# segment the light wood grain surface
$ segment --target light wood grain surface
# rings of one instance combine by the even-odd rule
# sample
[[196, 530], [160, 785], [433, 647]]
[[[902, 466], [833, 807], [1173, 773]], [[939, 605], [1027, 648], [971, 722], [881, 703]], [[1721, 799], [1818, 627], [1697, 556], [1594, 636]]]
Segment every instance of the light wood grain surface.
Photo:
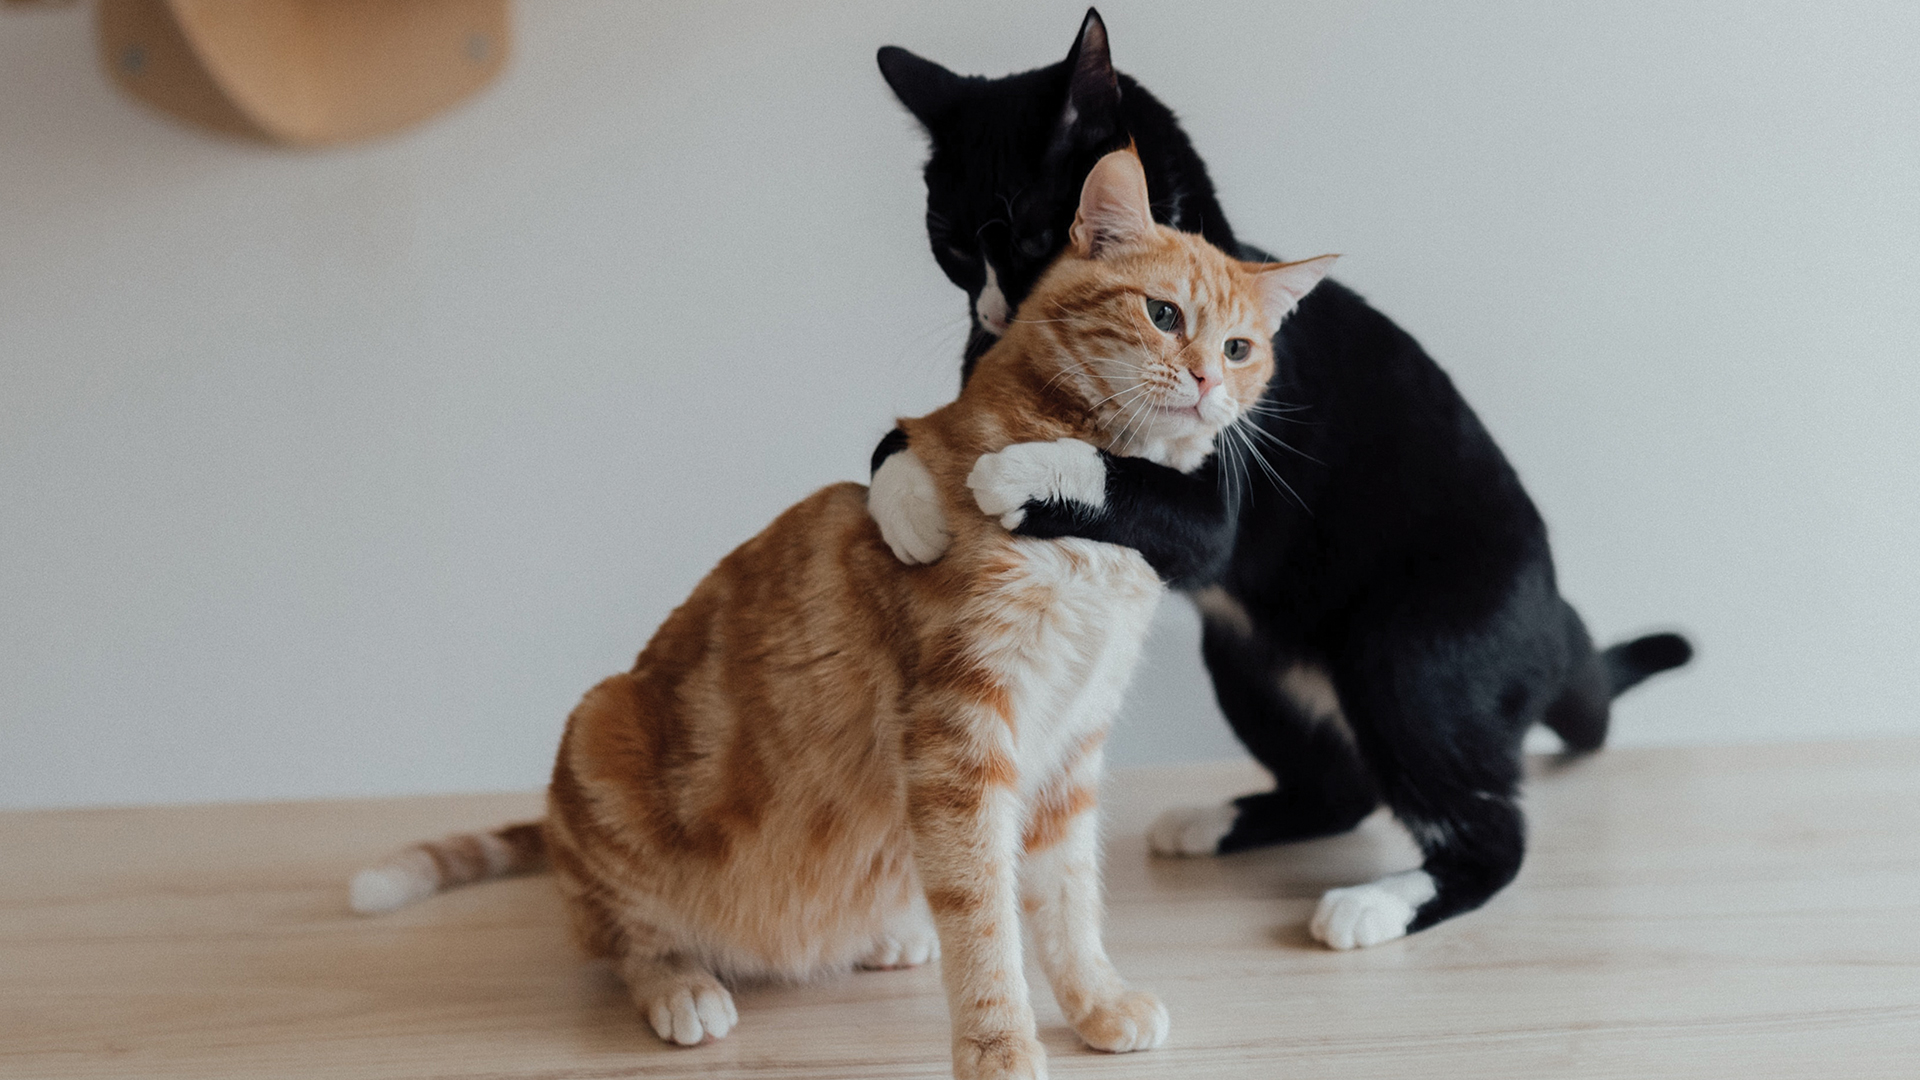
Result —
[[[1533, 850], [1520, 879], [1481, 912], [1377, 949], [1338, 955], [1310, 944], [1303, 926], [1318, 891], [1413, 864], [1411, 843], [1381, 816], [1347, 837], [1215, 860], [1167, 862], [1146, 856], [1141, 834], [1159, 808], [1242, 792], [1257, 776], [1243, 764], [1119, 772], [1109, 782], [1110, 945], [1121, 970], [1168, 1002], [1174, 1030], [1165, 1049], [1113, 1058], [1080, 1048], [1036, 980], [1053, 1076], [1257, 1078], [1920, 1077], [1920, 739], [1825, 745], [1611, 752], [1567, 766], [1537, 761], [1527, 795]], [[614, 978], [571, 951], [549, 879], [534, 877], [464, 889], [392, 915], [361, 919], [346, 912], [344, 883], [353, 869], [403, 842], [536, 814], [538, 797], [528, 794], [344, 802], [0, 814], [0, 1077], [945, 1077], [946, 1017], [935, 970], [856, 974], [811, 987], [749, 987], [739, 994], [740, 1028], [722, 1043], [684, 1051], [660, 1046], [629, 1006]]]

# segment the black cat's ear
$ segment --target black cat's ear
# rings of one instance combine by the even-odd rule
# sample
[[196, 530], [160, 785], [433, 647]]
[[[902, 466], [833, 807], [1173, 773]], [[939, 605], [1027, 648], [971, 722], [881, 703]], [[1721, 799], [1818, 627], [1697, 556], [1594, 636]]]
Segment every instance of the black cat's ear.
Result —
[[897, 97], [923, 125], [929, 127], [949, 110], [962, 96], [966, 79], [939, 65], [897, 46], [885, 46], [878, 50], [877, 61], [883, 76]]
[[1064, 62], [1069, 78], [1066, 98], [1050, 147], [1050, 154], [1056, 156], [1076, 147], [1090, 148], [1108, 140], [1120, 130], [1119, 106], [1121, 91], [1112, 65], [1106, 28], [1097, 10], [1089, 7], [1076, 41]]

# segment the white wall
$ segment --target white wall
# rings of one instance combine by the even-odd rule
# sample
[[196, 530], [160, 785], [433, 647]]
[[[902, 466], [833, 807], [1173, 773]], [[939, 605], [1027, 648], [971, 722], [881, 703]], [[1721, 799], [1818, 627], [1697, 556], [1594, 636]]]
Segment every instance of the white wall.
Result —
[[[529, 787], [542, 781], [564, 715], [587, 684], [619, 668], [716, 557], [816, 485], [863, 475], [867, 450], [895, 415], [933, 408], [954, 388], [963, 304], [923, 250], [918, 135], [873, 70], [874, 47], [900, 42], [963, 69], [999, 73], [1063, 55], [1081, 12], [1075, 4], [655, 4], [521, 3], [517, 50], [505, 80], [456, 114], [391, 142], [314, 154], [202, 138], [117, 97], [94, 67], [85, 8], [0, 13], [0, 805], [29, 806]], [[1183, 113], [1244, 236], [1292, 254], [1345, 251], [1341, 274], [1430, 345], [1501, 439], [1552, 523], [1564, 586], [1601, 637], [1678, 624], [1703, 646], [1697, 668], [1632, 697], [1616, 714], [1623, 743], [1734, 741], [1920, 731], [1920, 569], [1920, 469], [1920, 8], [1908, 3], [1767, 5], [1723, 2], [1446, 5], [1107, 3], [1118, 62]], [[1136, 763], [1232, 753], [1198, 667], [1191, 613], [1172, 603], [1113, 756]]]

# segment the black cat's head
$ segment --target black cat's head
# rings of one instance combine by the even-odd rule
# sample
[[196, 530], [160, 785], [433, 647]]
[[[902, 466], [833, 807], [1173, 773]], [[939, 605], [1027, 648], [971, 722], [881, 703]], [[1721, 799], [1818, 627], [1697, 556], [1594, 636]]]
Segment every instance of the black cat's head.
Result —
[[1102, 155], [1126, 145], [1129, 137], [1121, 112], [1121, 84], [1112, 66], [1105, 27], [1097, 12], [1090, 9], [1065, 60], [1031, 71], [995, 79], [960, 75], [896, 46], [879, 49], [878, 64], [891, 89], [928, 132], [933, 147], [924, 173], [928, 192], [927, 228], [934, 257], [950, 279], [969, 294], [972, 323], [966, 354], [967, 369], [1002, 334], [1018, 305], [1066, 243], [1085, 178]]

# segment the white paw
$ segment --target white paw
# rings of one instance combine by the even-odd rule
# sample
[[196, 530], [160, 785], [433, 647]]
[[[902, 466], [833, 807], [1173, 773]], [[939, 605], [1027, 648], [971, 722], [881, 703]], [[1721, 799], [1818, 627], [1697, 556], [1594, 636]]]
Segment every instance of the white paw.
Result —
[[953, 1045], [953, 1075], [956, 1080], [1048, 1080], [1046, 1052], [1031, 1031], [989, 1031], [957, 1037]]
[[935, 562], [944, 554], [952, 540], [933, 478], [911, 448], [895, 453], [886, 459], [870, 480], [868, 508], [886, 543], [900, 561], [912, 565]]
[[664, 1041], [684, 1046], [691, 1046], [725, 1037], [738, 1023], [737, 1010], [728, 990], [709, 974], [700, 972], [662, 981], [640, 1005], [655, 1033]]
[[858, 962], [860, 968], [872, 970], [886, 970], [915, 967], [940, 958], [940, 949], [937, 935], [930, 923], [922, 930], [914, 930], [887, 934], [877, 939], [872, 950]]
[[1238, 807], [1232, 802], [1209, 807], [1179, 807], [1164, 812], [1155, 820], [1148, 833], [1150, 850], [1157, 855], [1186, 857], [1209, 856], [1217, 853], [1219, 843], [1231, 830], [1238, 815]]
[[1419, 907], [1434, 896], [1436, 891], [1431, 877], [1422, 870], [1411, 870], [1383, 878], [1369, 884], [1333, 889], [1324, 894], [1308, 927], [1314, 938], [1337, 950], [1372, 946], [1404, 936]]
[[1023, 506], [1030, 500], [1071, 500], [1098, 509], [1105, 505], [1106, 469], [1093, 445], [1074, 439], [1061, 439], [1050, 442], [1019, 443], [979, 457], [966, 481], [983, 513], [1000, 518], [1004, 527], [1014, 529], [1024, 518]]
[[1152, 994], [1142, 991], [1129, 991], [1110, 1001], [1097, 1006], [1075, 1025], [1076, 1031], [1091, 1048], [1108, 1052], [1121, 1053], [1157, 1048], [1164, 1043], [1169, 1029], [1169, 1017], [1163, 1004]]

